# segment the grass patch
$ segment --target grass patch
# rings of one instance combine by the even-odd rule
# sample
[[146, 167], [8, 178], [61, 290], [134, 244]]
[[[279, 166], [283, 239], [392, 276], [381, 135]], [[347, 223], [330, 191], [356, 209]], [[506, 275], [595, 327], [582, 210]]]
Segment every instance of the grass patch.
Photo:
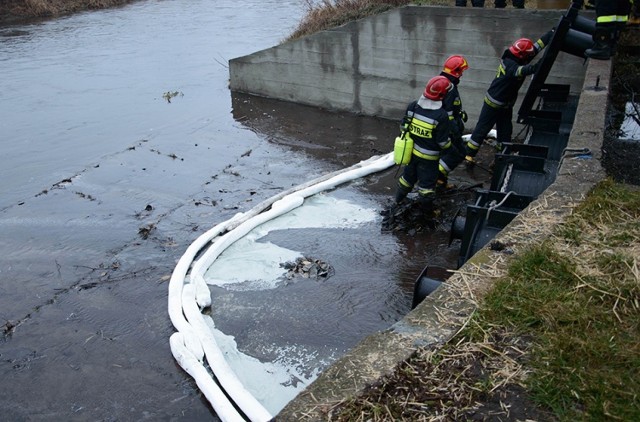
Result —
[[[324, 30], [340, 26], [353, 21], [378, 14], [397, 7], [408, 5], [441, 6], [455, 6], [455, 0], [340, 0], [301, 0], [304, 1], [306, 11], [300, 22], [291, 34], [283, 41], [291, 41]], [[537, 0], [525, 0], [525, 8], [537, 8]], [[487, 0], [485, 7], [493, 7], [493, 1]], [[469, 8], [472, 2], [468, 1]]]
[[488, 330], [497, 326], [515, 336], [529, 337], [531, 344], [527, 365], [531, 372], [525, 383], [533, 399], [541, 405], [551, 409], [560, 420], [640, 420], [640, 271], [638, 265], [640, 246], [640, 190], [608, 180], [600, 183], [551, 238], [521, 255], [509, 267], [508, 276], [498, 281], [481, 308], [478, 324]]
[[361, 396], [339, 404], [328, 416], [328, 420], [524, 420], [567, 421], [640, 420], [640, 224], [640, 189], [606, 180], [599, 184], [569, 218], [557, 228], [551, 237], [514, 257], [503, 277], [499, 278], [463, 331], [437, 352], [422, 349], [411, 359], [400, 365], [396, 372], [372, 386]]
[[[523, 336], [531, 340], [526, 364], [530, 373], [525, 384], [535, 402], [552, 410], [559, 420], [640, 420], [640, 271], [638, 265], [640, 254], [640, 190], [608, 180], [598, 185], [550, 239], [526, 251], [509, 265], [508, 276], [499, 280], [482, 305], [477, 324], [489, 330], [499, 327], [511, 336]], [[478, 337], [472, 331], [466, 334], [470, 340]]]
[[118, 6], [129, 3], [136, 0], [3, 0], [0, 6], [0, 17], [7, 16], [12, 16], [24, 18], [45, 17], [53, 17], [85, 10], [102, 9]]
[[339, 26], [358, 19], [378, 14], [396, 7], [412, 3], [410, 0], [319, 0], [317, 3], [312, 0], [304, 0], [306, 8], [305, 14], [293, 33], [285, 41], [296, 39], [327, 29]]
[[[640, 216], [640, 191], [609, 180], [601, 183], [567, 221], [555, 237], [529, 252], [510, 267], [509, 277], [501, 281], [486, 303], [489, 322], [512, 326], [515, 330], [533, 336], [535, 345], [530, 364], [533, 371], [528, 383], [535, 400], [553, 409], [562, 420], [604, 420], [609, 419], [640, 420], [640, 275], [638, 261], [640, 246], [640, 232], [637, 221]], [[529, 303], [516, 319], [510, 306], [516, 302], [507, 296], [519, 296], [520, 304]], [[573, 235], [566, 238], [563, 234], [581, 232], [581, 242], [576, 246]]]

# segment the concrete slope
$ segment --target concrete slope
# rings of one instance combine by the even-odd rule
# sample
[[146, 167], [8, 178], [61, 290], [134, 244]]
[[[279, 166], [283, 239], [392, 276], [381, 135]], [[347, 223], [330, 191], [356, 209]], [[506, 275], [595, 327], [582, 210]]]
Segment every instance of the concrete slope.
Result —
[[[557, 24], [563, 11], [553, 10], [535, 10], [406, 6], [383, 14], [363, 19], [229, 61], [230, 89], [235, 91], [335, 110], [394, 119], [400, 119], [408, 102], [420, 95], [426, 82], [441, 71], [444, 60], [452, 54], [463, 54], [467, 59], [471, 67], [464, 75], [460, 85], [463, 106], [469, 114], [468, 128], [475, 126], [487, 87], [495, 75], [503, 51], [518, 38], [525, 37], [536, 39]], [[554, 65], [547, 83], [570, 84], [572, 93], [579, 92], [583, 83], [585, 68], [584, 59], [562, 53]], [[527, 87], [526, 83], [521, 90], [521, 98]], [[585, 17], [593, 17], [585, 12]]]

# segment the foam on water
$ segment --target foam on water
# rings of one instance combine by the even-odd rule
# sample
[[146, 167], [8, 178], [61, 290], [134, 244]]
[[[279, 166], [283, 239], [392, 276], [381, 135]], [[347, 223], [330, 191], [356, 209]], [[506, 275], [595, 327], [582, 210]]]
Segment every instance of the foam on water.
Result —
[[225, 334], [216, 328], [211, 318], [207, 317], [206, 321], [219, 347], [223, 352], [228, 363], [244, 386], [268, 411], [275, 415], [303, 389], [316, 379], [320, 373], [317, 369], [310, 372], [304, 370], [304, 362], [314, 358], [313, 354], [295, 347], [281, 348], [277, 350], [278, 358], [271, 362], [264, 362], [240, 352], [237, 347], [234, 337]]
[[301, 228], [352, 228], [367, 222], [374, 221], [377, 217], [376, 211], [348, 201], [323, 194], [319, 194], [305, 200], [304, 205], [259, 226], [225, 250], [208, 269], [204, 277], [207, 284], [214, 285], [236, 290], [262, 290], [276, 288], [286, 270], [279, 265], [283, 262], [293, 261], [302, 256], [300, 252], [286, 249], [269, 242], [258, 242], [271, 231]]
[[[293, 261], [302, 256], [300, 252], [286, 249], [269, 242], [258, 241], [272, 231], [300, 228], [352, 228], [377, 218], [376, 211], [343, 199], [339, 199], [325, 194], [319, 194], [305, 200], [303, 205], [279, 217], [260, 225], [225, 250], [214, 262], [205, 274], [205, 281], [210, 285], [215, 285], [234, 290], [261, 290], [275, 288], [287, 271], [279, 265], [283, 262]], [[270, 362], [264, 362], [240, 352], [233, 336], [227, 335], [215, 328], [213, 320], [207, 317], [207, 321], [219, 347], [222, 351], [228, 363], [247, 390], [253, 394], [272, 414], [276, 414], [303, 389], [319, 376], [316, 361], [314, 366], [308, 363], [316, 359], [315, 352], [294, 346], [275, 349], [276, 359]], [[270, 345], [264, 345], [265, 349], [274, 348]]]

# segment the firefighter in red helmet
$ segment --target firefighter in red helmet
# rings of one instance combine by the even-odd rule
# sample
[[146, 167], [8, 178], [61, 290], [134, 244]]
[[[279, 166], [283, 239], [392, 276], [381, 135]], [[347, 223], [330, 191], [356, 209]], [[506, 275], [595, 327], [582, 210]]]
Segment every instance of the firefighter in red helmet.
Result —
[[464, 125], [467, 120], [467, 114], [462, 108], [462, 101], [457, 87], [463, 74], [469, 67], [467, 60], [462, 55], [453, 55], [445, 60], [442, 71], [440, 74], [445, 77], [452, 83], [453, 87], [446, 95], [443, 100], [443, 107], [447, 112], [451, 123], [450, 128], [450, 138], [453, 147], [448, 149], [439, 160], [439, 176], [437, 186], [438, 190], [446, 189], [448, 185], [448, 174], [465, 158], [465, 149], [462, 137], [464, 130]]
[[454, 85], [445, 77], [440, 75], [430, 79], [426, 85], [423, 93], [419, 99], [410, 103], [406, 110], [402, 123], [402, 129], [406, 136], [410, 136], [413, 141], [413, 147], [411, 161], [404, 168], [403, 174], [399, 179], [395, 199], [397, 204], [401, 203], [417, 183], [418, 195], [418, 201], [423, 212], [427, 213], [432, 211], [438, 172], [438, 164], [441, 152], [451, 147], [449, 139], [450, 128], [451, 124], [447, 113], [443, 107], [442, 101]]
[[510, 142], [513, 130], [512, 118], [513, 108], [517, 100], [519, 88], [523, 85], [526, 76], [534, 74], [537, 70], [540, 62], [534, 64], [530, 64], [532, 60], [550, 41], [554, 30], [550, 30], [535, 42], [527, 38], [519, 39], [503, 52], [497, 73], [485, 95], [484, 101], [477, 124], [470, 138], [465, 147], [467, 164], [473, 165], [475, 157], [489, 132], [495, 124], [497, 135], [497, 145], [501, 145], [506, 142]]

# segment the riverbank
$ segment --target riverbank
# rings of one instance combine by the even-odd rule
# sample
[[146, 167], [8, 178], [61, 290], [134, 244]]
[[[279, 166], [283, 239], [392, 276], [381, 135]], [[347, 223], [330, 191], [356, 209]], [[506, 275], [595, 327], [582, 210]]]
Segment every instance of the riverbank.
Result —
[[0, 24], [8, 24], [27, 21], [31, 19], [55, 17], [74, 13], [87, 10], [92, 10], [103, 9], [120, 6], [137, 1], [135, 0], [67, 0], [63, 1], [47, 0], [6, 0], [0, 4]]
[[558, 421], [593, 420], [640, 420], [640, 404], [636, 392], [640, 390], [640, 305], [639, 265], [640, 235], [640, 191], [637, 186], [626, 185], [607, 179], [596, 186], [567, 219], [559, 224], [548, 238], [525, 249], [506, 266], [486, 267], [485, 272], [496, 279], [493, 289], [479, 302], [477, 310], [462, 329], [439, 350], [424, 348], [358, 396], [337, 404], [327, 415], [327, 420], [347, 421], [436, 420], [535, 420]]

